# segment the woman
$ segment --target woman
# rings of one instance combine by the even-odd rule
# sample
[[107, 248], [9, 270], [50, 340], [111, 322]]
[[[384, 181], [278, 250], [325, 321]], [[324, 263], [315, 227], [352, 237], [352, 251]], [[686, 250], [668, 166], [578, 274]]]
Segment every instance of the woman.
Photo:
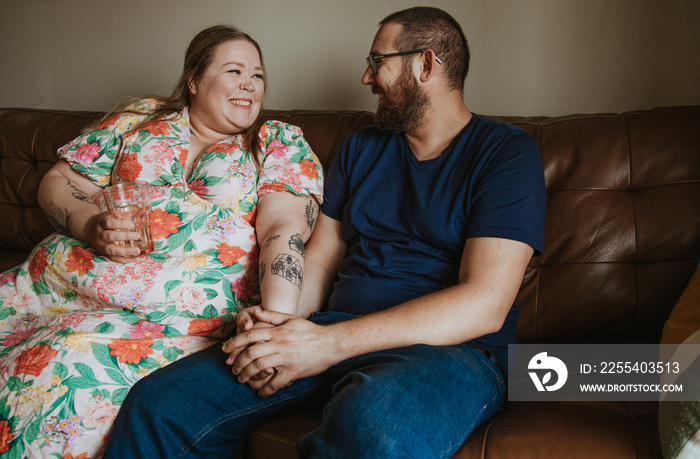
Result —
[[[60, 231], [40, 243], [26, 262], [0, 277], [0, 452], [20, 456], [98, 457], [122, 401], [135, 381], [179, 358], [209, 346], [228, 333], [237, 310], [262, 303], [264, 308], [294, 313], [300, 291], [303, 266], [303, 244], [310, 235], [322, 195], [322, 168], [297, 127], [275, 121], [263, 122], [260, 117], [266, 81], [260, 48], [254, 40], [230, 26], [214, 26], [199, 33], [188, 46], [183, 74], [171, 98], [141, 99], [113, 112], [107, 118], [58, 151], [61, 159], [42, 180], [39, 199], [50, 220]], [[103, 187], [135, 179], [149, 182], [152, 201], [150, 215], [155, 251], [145, 256], [125, 242], [139, 238], [131, 223], [111, 217], [94, 203]], [[265, 249], [259, 254], [258, 241]]]

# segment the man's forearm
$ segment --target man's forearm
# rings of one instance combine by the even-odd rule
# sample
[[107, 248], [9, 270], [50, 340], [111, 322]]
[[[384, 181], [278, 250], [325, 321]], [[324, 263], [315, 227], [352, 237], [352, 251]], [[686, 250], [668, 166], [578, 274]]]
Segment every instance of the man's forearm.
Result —
[[466, 285], [458, 285], [416, 299], [380, 312], [365, 315], [352, 320], [332, 325], [343, 339], [338, 341], [344, 345], [338, 354], [345, 359], [358, 355], [382, 350], [419, 344], [425, 344], [439, 346], [458, 344], [496, 331], [501, 327], [511, 304], [505, 303], [497, 304], [479, 296], [470, 294]]
[[308, 317], [314, 312], [319, 311], [325, 305], [337, 276], [338, 267], [345, 257], [347, 248], [341, 236], [341, 226], [340, 222], [320, 213], [317, 225], [306, 246], [306, 272], [297, 314], [302, 317]]
[[297, 314], [301, 317], [308, 318], [312, 313], [320, 311], [324, 307], [332, 289], [336, 274], [321, 267], [312, 260], [307, 258], [305, 268], [305, 279], [301, 293], [297, 310]]
[[338, 348], [333, 350], [343, 360], [353, 356], [381, 350], [418, 344], [439, 345], [454, 345], [500, 330], [520, 287], [524, 271], [533, 253], [533, 248], [521, 242], [494, 238], [477, 238], [466, 241], [458, 285], [423, 296], [392, 308], [329, 326], [335, 328], [332, 342]]

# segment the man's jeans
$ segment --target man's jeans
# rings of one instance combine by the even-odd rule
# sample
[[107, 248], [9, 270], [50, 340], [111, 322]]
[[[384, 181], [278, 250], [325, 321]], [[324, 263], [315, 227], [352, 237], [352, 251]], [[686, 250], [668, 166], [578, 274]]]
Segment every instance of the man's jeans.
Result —
[[[324, 408], [321, 427], [298, 440], [298, 452], [303, 457], [334, 458], [415, 458], [450, 457], [474, 429], [497, 412], [503, 402], [505, 389], [502, 376], [493, 360], [466, 344], [445, 347], [418, 345], [367, 354], [341, 362], [320, 375], [300, 380], [266, 398], [261, 398], [245, 384], [239, 383], [225, 362], [227, 355], [216, 345], [174, 363], [141, 380], [132, 388], [118, 415], [104, 458], [207, 457], [232, 457], [243, 448], [249, 432], [268, 418], [294, 408]], [[346, 313], [327, 312], [314, 315], [310, 320], [319, 324], [330, 324], [355, 317]]]

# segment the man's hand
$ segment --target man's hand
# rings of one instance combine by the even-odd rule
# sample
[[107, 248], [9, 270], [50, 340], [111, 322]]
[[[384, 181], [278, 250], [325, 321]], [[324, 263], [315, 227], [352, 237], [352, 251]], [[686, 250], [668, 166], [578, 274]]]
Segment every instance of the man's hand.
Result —
[[[265, 323], [273, 326], [268, 328], [254, 327], [238, 335], [227, 342], [224, 348], [225, 352], [238, 353], [232, 368], [241, 383], [246, 383], [262, 397], [269, 396], [298, 379], [319, 374], [337, 362], [335, 358], [334, 345], [335, 341], [331, 326], [320, 326], [299, 317], [277, 312], [254, 309], [253, 314], [258, 323]], [[273, 371], [269, 378], [258, 380], [252, 379], [264, 370]]]

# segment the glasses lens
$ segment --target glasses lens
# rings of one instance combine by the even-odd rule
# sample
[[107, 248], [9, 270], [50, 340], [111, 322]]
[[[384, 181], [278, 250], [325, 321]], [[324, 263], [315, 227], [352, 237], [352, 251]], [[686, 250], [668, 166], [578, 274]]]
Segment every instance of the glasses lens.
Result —
[[377, 74], [377, 67], [376, 63], [373, 58], [373, 56], [367, 56], [366, 59], [367, 65], [372, 69], [373, 73]]

